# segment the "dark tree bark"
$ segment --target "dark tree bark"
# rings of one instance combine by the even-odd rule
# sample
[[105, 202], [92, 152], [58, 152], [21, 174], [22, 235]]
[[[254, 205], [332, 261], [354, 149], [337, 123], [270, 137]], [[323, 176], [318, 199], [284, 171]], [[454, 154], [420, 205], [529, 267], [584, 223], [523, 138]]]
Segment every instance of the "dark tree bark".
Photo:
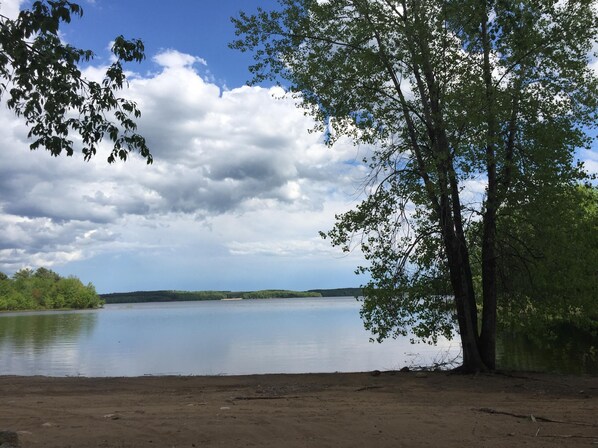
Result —
[[483, 301], [482, 322], [480, 340], [480, 349], [482, 358], [486, 366], [491, 369], [495, 369], [496, 345], [497, 301], [497, 288], [496, 219], [498, 204], [498, 183], [496, 169], [496, 119], [494, 109], [492, 71], [490, 63], [490, 38], [487, 26], [486, 2], [482, 1], [483, 16], [481, 23], [481, 35], [483, 51], [483, 71], [485, 90], [485, 106], [487, 131], [486, 140], [486, 169], [488, 178], [486, 203], [483, 218], [482, 245], [482, 277]]

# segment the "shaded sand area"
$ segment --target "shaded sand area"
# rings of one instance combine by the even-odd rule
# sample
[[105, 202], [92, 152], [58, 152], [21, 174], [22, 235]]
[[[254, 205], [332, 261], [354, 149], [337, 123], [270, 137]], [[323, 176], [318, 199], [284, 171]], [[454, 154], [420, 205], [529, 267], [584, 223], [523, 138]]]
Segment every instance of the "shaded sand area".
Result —
[[598, 378], [531, 374], [461, 376], [442, 373], [402, 373], [384, 372], [378, 376], [370, 373], [197, 377], [87, 378], [0, 377], [0, 430], [16, 431], [21, 447], [360, 447], [494, 447], [523, 446], [527, 447], [598, 446]]

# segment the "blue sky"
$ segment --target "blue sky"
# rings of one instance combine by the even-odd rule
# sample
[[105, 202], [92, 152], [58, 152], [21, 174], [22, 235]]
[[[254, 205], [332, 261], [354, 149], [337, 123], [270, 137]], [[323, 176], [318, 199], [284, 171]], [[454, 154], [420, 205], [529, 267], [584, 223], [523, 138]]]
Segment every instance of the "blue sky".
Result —
[[[122, 34], [130, 38], [141, 38], [145, 45], [148, 56], [154, 55], [166, 49], [175, 49], [180, 52], [201, 57], [208, 62], [210, 73], [218, 85], [242, 86], [250, 76], [247, 68], [251, 61], [251, 56], [228, 48], [228, 43], [235, 38], [234, 29], [229, 17], [238, 15], [240, 10], [255, 11], [258, 6], [268, 9], [278, 3], [274, 0], [222, 0], [178, 1], [170, 3], [166, 6], [165, 2], [157, 0], [95, 0], [91, 2], [82, 0], [84, 11], [84, 20], [76, 20], [64, 31], [65, 38], [83, 48], [90, 48], [100, 51], [104, 45], [116, 36]], [[143, 68], [151, 69], [151, 64], [144, 64]]]
[[[366, 172], [360, 161], [368, 150], [341, 139], [332, 149], [324, 145], [322, 135], [307, 132], [314, 124], [289, 98], [281, 99], [281, 89], [270, 86], [247, 87], [251, 57], [227, 48], [235, 33], [229, 18], [242, 8], [248, 11], [276, 4], [274, 0], [212, 0], [167, 2], [154, 0], [81, 0], [85, 15], [62, 30], [61, 38], [74, 45], [93, 50], [98, 57], [85, 69], [87, 76], [98, 79], [111, 59], [107, 49], [115, 35], [140, 38], [145, 42], [147, 59], [142, 65], [130, 65], [130, 88], [122, 94], [137, 101], [143, 114], [138, 126], [152, 149], [155, 162], [151, 167], [135, 156], [127, 162], [108, 165], [102, 152], [88, 164], [80, 156], [53, 158], [43, 151], [29, 152], [25, 125], [2, 106], [0, 112], [3, 127], [0, 143], [0, 271], [11, 274], [22, 267], [48, 266], [63, 275], [72, 274], [95, 284], [99, 292], [164, 289], [197, 290], [203, 289], [242, 290], [269, 288], [309, 289], [357, 286], [365, 280], [354, 275], [354, 268], [364, 261], [358, 252], [345, 255], [319, 238], [318, 231], [331, 229], [335, 215], [351, 209], [360, 199], [360, 183]], [[24, 3], [14, 0], [1, 0], [0, 13], [13, 17]], [[591, 172], [598, 172], [598, 151], [579, 153]]]

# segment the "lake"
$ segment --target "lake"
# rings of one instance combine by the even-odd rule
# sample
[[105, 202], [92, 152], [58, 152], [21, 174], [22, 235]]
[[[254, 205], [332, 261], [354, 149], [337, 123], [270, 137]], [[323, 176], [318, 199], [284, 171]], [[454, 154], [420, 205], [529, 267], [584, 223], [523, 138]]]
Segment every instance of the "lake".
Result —
[[185, 302], [108, 305], [99, 310], [10, 313], [0, 315], [0, 375], [92, 376], [191, 375], [333, 372], [339, 372], [399, 369], [405, 366], [426, 366], [458, 358], [461, 345], [456, 341], [440, 340], [438, 346], [422, 344], [411, 345], [408, 338], [385, 341], [381, 344], [369, 342], [371, 335], [365, 330], [359, 314], [360, 304], [353, 297], [341, 298], [318, 298]]

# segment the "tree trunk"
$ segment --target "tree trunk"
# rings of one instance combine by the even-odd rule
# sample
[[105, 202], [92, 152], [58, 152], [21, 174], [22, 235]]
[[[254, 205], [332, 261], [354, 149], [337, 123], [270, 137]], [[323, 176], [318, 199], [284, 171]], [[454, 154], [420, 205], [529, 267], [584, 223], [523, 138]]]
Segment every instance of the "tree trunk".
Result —
[[[426, 32], [426, 21], [425, 12], [418, 9], [418, 2], [413, 3], [413, 10], [403, 1], [403, 19], [407, 30], [412, 36], [409, 47], [417, 89], [422, 98], [423, 114], [430, 143], [430, 155], [434, 161], [438, 177], [437, 184], [438, 200], [434, 197], [433, 188], [428, 190], [432, 204], [437, 207], [454, 295], [463, 353], [462, 371], [470, 372], [486, 371], [488, 367], [482, 354], [478, 329], [478, 321], [476, 301], [471, 267], [461, 212], [458, 182], [452, 160], [452, 153], [446, 132], [441, 100], [442, 90], [436, 79], [429, 46], [430, 39]], [[402, 99], [400, 84], [394, 77], [394, 72], [386, 57], [381, 39], [376, 35], [385, 65], [395, 83], [396, 89]], [[411, 130], [414, 152], [424, 174], [425, 169], [415, 135]], [[410, 123], [409, 111], [402, 100], [405, 118]], [[428, 189], [430, 181], [427, 177], [421, 176]]]
[[483, 295], [482, 329], [481, 328], [480, 343], [481, 356], [486, 366], [490, 369], [495, 369], [496, 363], [496, 337], [497, 315], [497, 290], [496, 277], [497, 273], [496, 252], [496, 220], [495, 213], [488, 213], [484, 216], [483, 231], [482, 254], [482, 273]]
[[466, 243], [464, 235], [456, 232], [447, 196], [440, 200], [442, 213], [441, 225], [444, 243], [446, 251], [451, 282], [455, 297], [455, 302], [463, 353], [463, 363], [460, 370], [469, 373], [488, 370], [481, 355], [478, 328], [477, 311], [472, 277]]
[[482, 359], [489, 369], [495, 369], [496, 345], [497, 297], [497, 286], [496, 277], [497, 273], [496, 236], [496, 217], [498, 206], [498, 185], [496, 163], [496, 143], [497, 127], [494, 109], [494, 90], [492, 78], [492, 69], [490, 59], [491, 46], [488, 28], [488, 16], [485, 2], [482, 0], [483, 14], [481, 22], [482, 43], [484, 54], [483, 70], [485, 90], [486, 126], [486, 167], [488, 179], [487, 194], [483, 219], [482, 252], [482, 275], [483, 297], [482, 324], [480, 338], [480, 347]]
[[472, 291], [468, 286], [469, 280], [466, 274], [461, 256], [457, 253], [449, 257], [449, 268], [451, 281], [455, 295], [455, 301], [463, 353], [463, 359], [462, 370], [469, 373], [488, 370], [480, 353], [480, 343], [477, 330], [477, 315], [471, 310], [475, 310], [475, 298]]

